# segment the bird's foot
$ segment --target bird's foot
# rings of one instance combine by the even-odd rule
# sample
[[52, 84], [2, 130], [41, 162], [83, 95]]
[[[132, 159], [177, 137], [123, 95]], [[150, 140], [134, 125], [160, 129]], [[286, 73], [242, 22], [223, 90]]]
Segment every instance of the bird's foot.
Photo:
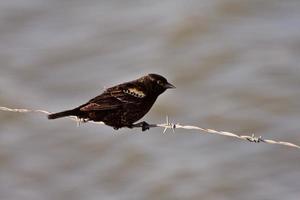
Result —
[[141, 127], [142, 129], [142, 131], [146, 131], [146, 130], [150, 129], [150, 124], [146, 123], [148, 122], [142, 121], [144, 122], [135, 123], [137, 124], [133, 124], [128, 128]]

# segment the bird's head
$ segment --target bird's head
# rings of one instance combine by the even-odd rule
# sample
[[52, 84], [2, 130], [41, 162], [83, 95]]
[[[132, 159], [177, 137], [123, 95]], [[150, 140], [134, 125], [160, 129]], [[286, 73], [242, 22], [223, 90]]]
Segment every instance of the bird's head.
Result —
[[164, 92], [164, 91], [168, 89], [175, 88], [175, 86], [168, 82], [167, 79], [160, 75], [156, 74], [148, 74], [142, 78], [144, 83], [146, 84], [146, 85], [151, 91], [152, 92], [158, 95], [159, 95]]

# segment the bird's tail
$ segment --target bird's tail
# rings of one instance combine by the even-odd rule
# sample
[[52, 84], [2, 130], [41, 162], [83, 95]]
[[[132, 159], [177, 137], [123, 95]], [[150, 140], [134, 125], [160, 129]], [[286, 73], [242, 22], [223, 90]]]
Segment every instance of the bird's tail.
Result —
[[48, 119], [55, 119], [69, 116], [74, 115], [72, 116], [77, 116], [77, 110], [75, 109], [71, 110], [68, 110], [56, 113], [50, 114], [48, 115]]

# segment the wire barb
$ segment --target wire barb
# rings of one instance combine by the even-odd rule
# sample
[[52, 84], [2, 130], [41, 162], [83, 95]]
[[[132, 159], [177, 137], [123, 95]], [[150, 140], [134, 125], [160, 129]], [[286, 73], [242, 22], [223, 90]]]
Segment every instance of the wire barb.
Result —
[[175, 133], [176, 125], [176, 124], [169, 122], [169, 118], [167, 114], [166, 119], [166, 123], [161, 125], [163, 126], [161, 127], [164, 127], [163, 133], [164, 133], [169, 129], [170, 129], [174, 132], [172, 133]]
[[248, 141], [251, 142], [257, 143], [265, 141], [262, 139], [262, 136], [257, 137], [256, 138], [254, 134], [252, 134], [251, 137], [247, 138]]
[[[250, 137], [250, 135], [239, 135], [234, 133], [223, 131], [219, 131], [212, 129], [208, 129], [195, 126], [187, 125], [181, 125], [177, 123], [176, 124], [169, 121], [169, 117], [167, 115], [166, 117], [166, 122], [162, 124], [147, 124], [147, 129], [158, 127], [164, 128], [163, 133], [164, 133], [169, 129], [171, 129], [174, 133], [176, 128], [177, 129], [196, 130], [207, 133], [220, 135], [229, 137], [233, 137], [239, 139], [247, 141], [254, 143], [261, 143], [259, 142], [270, 144], [275, 144], [287, 146], [300, 149], [300, 146], [289, 142], [271, 140], [269, 139], [263, 139], [262, 136], [256, 137], [253, 133]], [[32, 112], [46, 114], [51, 114], [51, 112], [43, 110], [18, 109], [9, 108], [0, 106], [0, 110], [3, 111], [14, 112], [25, 113]], [[82, 123], [88, 122], [96, 124], [101, 124], [101, 125], [105, 124], [102, 122], [86, 121], [81, 121], [83, 120], [71, 116], [66, 118], [77, 122], [77, 126], [78, 126]], [[134, 126], [131, 128], [141, 128], [141, 126]]]

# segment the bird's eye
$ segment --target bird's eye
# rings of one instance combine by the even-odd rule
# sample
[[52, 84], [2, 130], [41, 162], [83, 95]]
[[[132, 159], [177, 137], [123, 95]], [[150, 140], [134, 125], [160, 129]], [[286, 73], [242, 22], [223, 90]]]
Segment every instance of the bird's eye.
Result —
[[162, 81], [158, 80], [157, 83], [158, 85], [162, 85]]

